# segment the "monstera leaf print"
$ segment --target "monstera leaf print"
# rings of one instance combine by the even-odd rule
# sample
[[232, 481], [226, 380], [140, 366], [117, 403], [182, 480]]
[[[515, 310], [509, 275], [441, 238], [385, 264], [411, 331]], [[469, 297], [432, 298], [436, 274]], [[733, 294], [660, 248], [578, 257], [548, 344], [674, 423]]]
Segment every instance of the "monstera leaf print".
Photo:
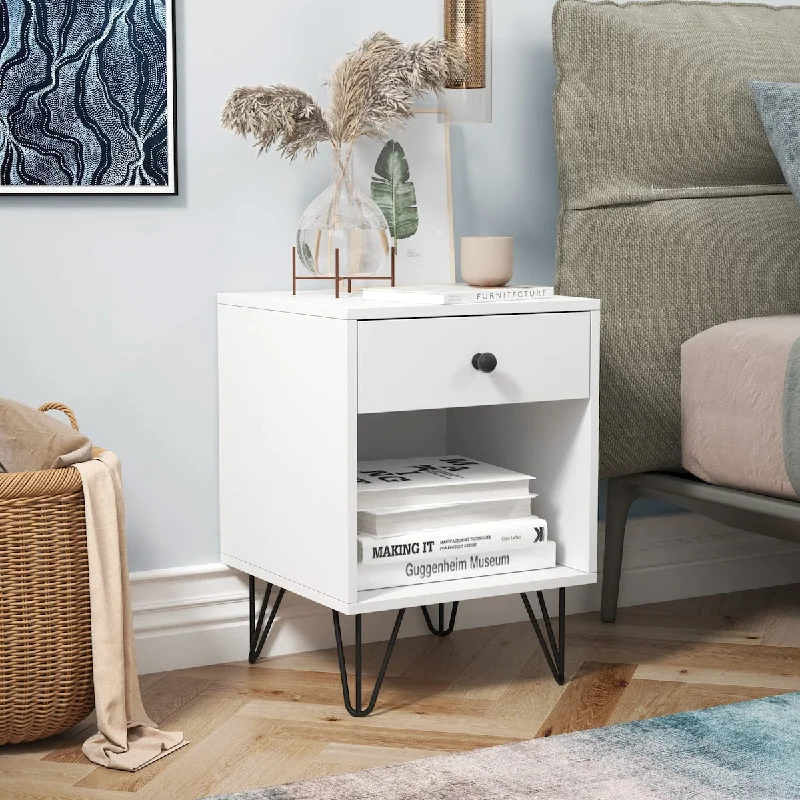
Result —
[[419, 225], [419, 213], [414, 183], [410, 179], [410, 167], [405, 153], [400, 143], [391, 139], [384, 147], [377, 160], [371, 185], [371, 196], [383, 213], [396, 246], [398, 241], [412, 237], [417, 232]]

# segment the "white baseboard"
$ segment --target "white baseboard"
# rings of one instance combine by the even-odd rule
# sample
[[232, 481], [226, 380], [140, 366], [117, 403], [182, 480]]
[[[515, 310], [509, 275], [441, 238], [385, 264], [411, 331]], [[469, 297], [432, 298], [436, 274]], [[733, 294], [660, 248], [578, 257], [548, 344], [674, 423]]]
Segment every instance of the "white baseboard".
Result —
[[[620, 602], [627, 606], [800, 582], [800, 546], [729, 528], [693, 513], [633, 519], [628, 523]], [[131, 576], [132, 597], [139, 672], [145, 673], [242, 660], [247, 658], [248, 610], [246, 577], [220, 563], [136, 573]], [[334, 647], [330, 610], [302, 598], [287, 593], [263, 655], [278, 655]], [[459, 611], [458, 628], [469, 628], [523, 620], [526, 613], [517, 595], [465, 603]], [[573, 588], [567, 595], [567, 613], [579, 613], [599, 609], [599, 586]], [[385, 639], [391, 629], [393, 611], [368, 615], [364, 620], [364, 641]], [[420, 613], [408, 612], [400, 634], [404, 637], [426, 633]], [[344, 624], [344, 635], [347, 640], [350, 626]], [[603, 525], [599, 528], [602, 548]]]

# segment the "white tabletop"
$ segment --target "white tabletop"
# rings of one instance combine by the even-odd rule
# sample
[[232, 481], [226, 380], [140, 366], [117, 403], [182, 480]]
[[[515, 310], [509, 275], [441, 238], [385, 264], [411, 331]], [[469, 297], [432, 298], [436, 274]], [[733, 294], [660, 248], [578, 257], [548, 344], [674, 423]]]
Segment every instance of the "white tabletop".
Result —
[[562, 296], [533, 300], [469, 303], [445, 305], [405, 302], [364, 302], [359, 291], [349, 295], [345, 292], [337, 300], [332, 290], [324, 291], [303, 291], [294, 296], [290, 291], [266, 292], [222, 293], [218, 295], [218, 305], [230, 306], [348, 320], [369, 320], [429, 317], [494, 315], [593, 311], [600, 309], [600, 300]]

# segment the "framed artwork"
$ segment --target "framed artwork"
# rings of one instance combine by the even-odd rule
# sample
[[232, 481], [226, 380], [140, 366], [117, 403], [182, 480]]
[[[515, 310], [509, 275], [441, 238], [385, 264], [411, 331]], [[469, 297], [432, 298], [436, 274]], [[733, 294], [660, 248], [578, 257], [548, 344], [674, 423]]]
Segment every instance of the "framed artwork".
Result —
[[446, 284], [455, 283], [455, 262], [450, 159], [450, 131], [447, 116], [437, 109], [417, 109], [405, 127], [390, 130], [387, 140], [360, 139], [354, 147], [354, 167], [356, 180], [360, 188], [368, 192], [387, 217], [392, 242], [397, 248], [397, 285]]
[[0, 194], [177, 194], [175, 51], [174, 0], [0, 0]]

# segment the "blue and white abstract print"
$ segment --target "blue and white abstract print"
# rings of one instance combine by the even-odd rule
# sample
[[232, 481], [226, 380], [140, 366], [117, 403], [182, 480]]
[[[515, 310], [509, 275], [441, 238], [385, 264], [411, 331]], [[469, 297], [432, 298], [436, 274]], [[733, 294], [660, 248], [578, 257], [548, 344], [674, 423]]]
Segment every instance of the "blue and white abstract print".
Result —
[[175, 193], [173, 102], [172, 0], [0, 0], [0, 193], [41, 192], [70, 192]]

